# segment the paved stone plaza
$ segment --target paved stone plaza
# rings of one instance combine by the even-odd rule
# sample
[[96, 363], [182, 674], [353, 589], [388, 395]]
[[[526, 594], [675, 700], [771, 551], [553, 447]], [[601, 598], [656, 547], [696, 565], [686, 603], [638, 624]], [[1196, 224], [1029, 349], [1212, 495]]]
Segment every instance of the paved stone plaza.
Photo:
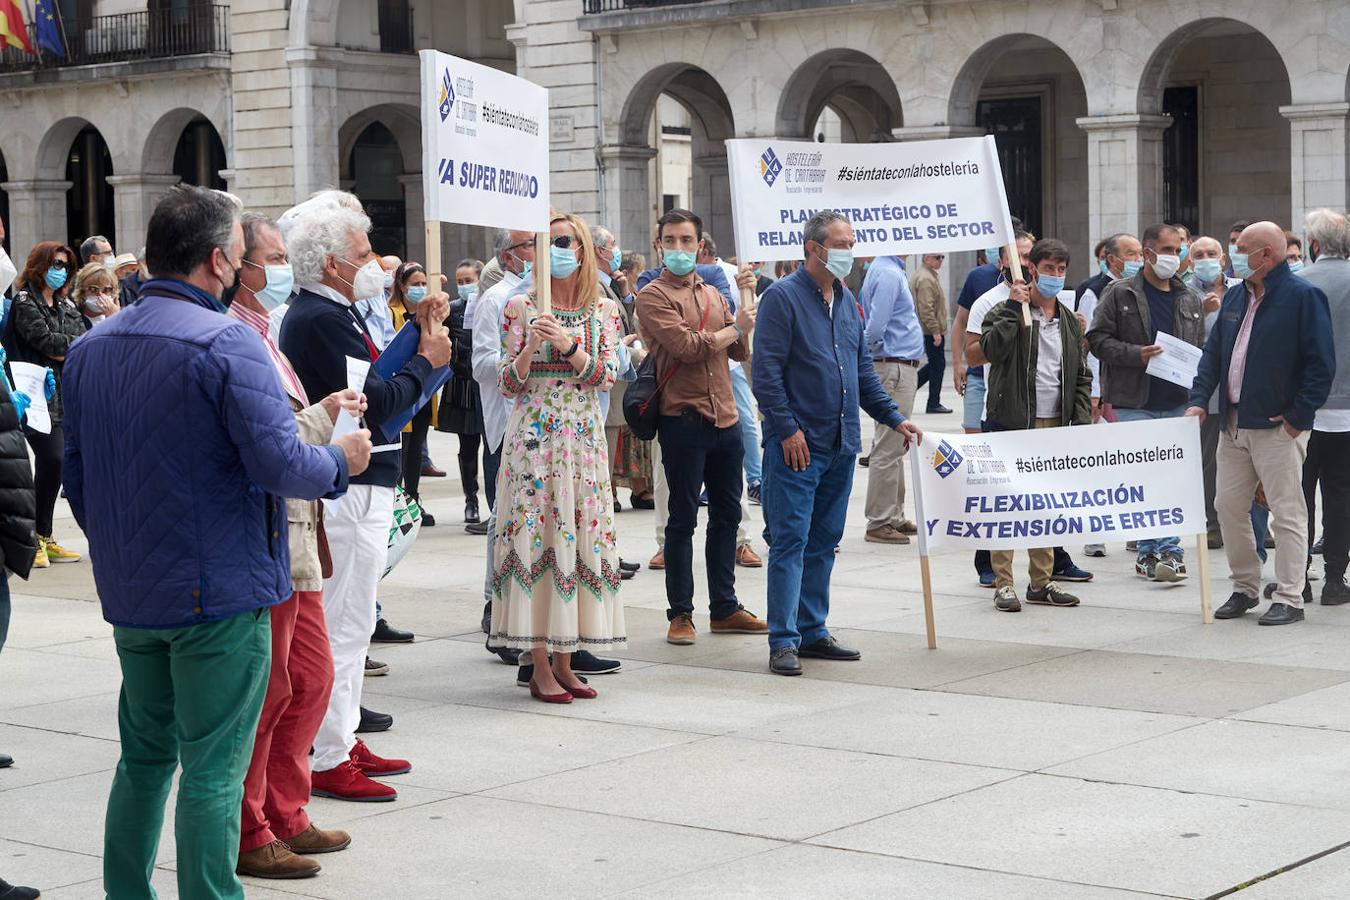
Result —
[[[1271, 629], [1246, 620], [1201, 625], [1196, 582], [1173, 588], [1139, 582], [1120, 544], [1104, 560], [1077, 559], [1098, 574], [1077, 609], [1029, 607], [1017, 616], [997, 613], [963, 552], [933, 556], [939, 650], [925, 649], [917, 548], [864, 544], [862, 508], [866, 471], [859, 469], [850, 521], [836, 567], [832, 626], [841, 640], [864, 650], [861, 663], [805, 662], [805, 678], [770, 676], [764, 639], [701, 634], [693, 648], [666, 645], [663, 581], [645, 569], [624, 588], [630, 639], [622, 673], [593, 679], [601, 699], [558, 708], [534, 702], [484, 647], [478, 630], [484, 542], [461, 531], [458, 478], [423, 480], [429, 506], [441, 520], [385, 582], [381, 597], [391, 622], [418, 633], [416, 644], [375, 648], [392, 675], [366, 680], [367, 705], [396, 715], [394, 730], [369, 740], [375, 751], [414, 760], [396, 803], [360, 805], [317, 799], [309, 808], [320, 826], [350, 829], [352, 849], [320, 858], [325, 871], [309, 881], [247, 884], [250, 898], [695, 897], [1111, 898], [1212, 896], [1292, 866], [1240, 893], [1242, 898], [1343, 898], [1350, 895], [1350, 848], [1331, 853], [1350, 840], [1350, 610], [1313, 607], [1305, 624]], [[116, 759], [118, 667], [109, 627], [101, 620], [88, 563], [38, 571], [27, 585], [14, 580], [14, 626], [0, 661], [0, 747], [18, 761], [0, 774], [0, 874], [60, 898], [99, 898], [104, 803]], [[618, 518], [625, 558], [645, 561], [654, 550], [651, 512], [624, 511]], [[163, 897], [175, 897], [171, 810], [155, 879]], [[765, 570], [738, 570], [742, 598], [755, 612], [764, 613]], [[432, 454], [443, 468], [454, 465], [453, 438], [433, 433]], [[56, 535], [85, 548], [63, 504]], [[1228, 594], [1221, 551], [1211, 566], [1217, 602]], [[926, 429], [957, 429], [956, 416], [919, 418]]]

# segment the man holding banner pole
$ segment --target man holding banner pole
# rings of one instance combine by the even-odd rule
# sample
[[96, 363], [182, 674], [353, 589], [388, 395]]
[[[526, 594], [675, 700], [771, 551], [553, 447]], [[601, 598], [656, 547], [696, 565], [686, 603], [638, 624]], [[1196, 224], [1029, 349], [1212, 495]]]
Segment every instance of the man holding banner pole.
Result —
[[877, 421], [897, 432], [903, 449], [922, 438], [919, 429], [905, 419], [878, 379], [864, 338], [862, 318], [853, 297], [841, 280], [853, 267], [854, 230], [846, 217], [824, 210], [807, 220], [802, 234], [806, 264], [768, 289], [761, 301], [751, 382], [764, 419], [763, 509], [769, 546], [768, 579], [770, 670], [778, 675], [800, 675], [800, 656], [832, 660], [860, 660], [860, 651], [840, 645], [828, 631], [829, 585], [837, 545], [843, 533], [856, 456], [861, 446], [859, 405]]
[[[1015, 285], [1009, 299], [984, 318], [979, 348], [990, 365], [987, 375], [986, 431], [1003, 431], [1091, 424], [1091, 374], [1085, 359], [1082, 326], [1075, 314], [1058, 299], [1070, 258], [1068, 247], [1056, 239], [1041, 239], [1030, 249], [1030, 289]], [[1030, 580], [1026, 595], [1027, 602], [1055, 606], [1077, 606], [1080, 599], [1064, 591], [1053, 578], [1054, 552], [1050, 547], [1030, 549]], [[1000, 611], [1019, 612], [1022, 606], [1013, 587], [1011, 550], [994, 550], [990, 556], [996, 575], [995, 607]], [[1031, 325], [1025, 325], [1027, 308], [1031, 311]]]

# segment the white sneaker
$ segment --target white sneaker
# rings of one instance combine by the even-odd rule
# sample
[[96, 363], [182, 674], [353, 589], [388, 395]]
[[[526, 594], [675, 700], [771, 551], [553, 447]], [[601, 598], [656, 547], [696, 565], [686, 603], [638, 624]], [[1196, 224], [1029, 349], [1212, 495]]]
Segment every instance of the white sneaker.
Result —
[[1156, 566], [1154, 577], [1158, 582], [1175, 582], [1183, 580], [1188, 576], [1183, 560], [1170, 553], [1163, 556]]
[[1086, 544], [1083, 549], [1085, 556], [1099, 558], [1106, 556], [1105, 544], [1096, 543], [1098, 544]]

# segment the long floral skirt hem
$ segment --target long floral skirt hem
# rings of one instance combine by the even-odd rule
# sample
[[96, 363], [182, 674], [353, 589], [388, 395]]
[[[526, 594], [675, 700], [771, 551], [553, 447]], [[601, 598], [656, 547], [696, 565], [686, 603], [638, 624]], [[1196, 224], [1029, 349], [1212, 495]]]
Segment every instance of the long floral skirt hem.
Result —
[[563, 572], [551, 547], [547, 549], [528, 566], [513, 549], [497, 567], [493, 579], [492, 621], [488, 643], [493, 648], [508, 647], [522, 650], [545, 647], [552, 651], [567, 653], [589, 648], [604, 649], [626, 645], [623, 607], [619, 597], [620, 571], [606, 557], [599, 558], [599, 572], [578, 559], [572, 573]]

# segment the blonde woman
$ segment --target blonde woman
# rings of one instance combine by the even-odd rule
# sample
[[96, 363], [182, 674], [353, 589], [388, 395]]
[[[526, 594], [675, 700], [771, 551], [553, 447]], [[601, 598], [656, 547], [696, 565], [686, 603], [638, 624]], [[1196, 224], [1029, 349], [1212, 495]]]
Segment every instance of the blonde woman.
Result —
[[73, 301], [78, 311], [89, 320], [91, 325], [96, 324], [121, 309], [118, 302], [120, 290], [115, 274], [100, 262], [86, 264], [77, 274], [72, 296]]
[[521, 666], [532, 666], [531, 695], [544, 702], [564, 703], [598, 696], [572, 671], [571, 656], [577, 649], [600, 650], [625, 644], [624, 616], [619, 595], [620, 572], [612, 510], [609, 466], [599, 394], [611, 388], [616, 376], [616, 350], [621, 334], [617, 308], [600, 290], [594, 249], [586, 223], [572, 214], [556, 214], [551, 223], [551, 313], [539, 314], [532, 295], [517, 295], [506, 304], [501, 325], [502, 358], [499, 368], [499, 388], [514, 401], [509, 413], [497, 485], [497, 521], [490, 646], [521, 649]]

